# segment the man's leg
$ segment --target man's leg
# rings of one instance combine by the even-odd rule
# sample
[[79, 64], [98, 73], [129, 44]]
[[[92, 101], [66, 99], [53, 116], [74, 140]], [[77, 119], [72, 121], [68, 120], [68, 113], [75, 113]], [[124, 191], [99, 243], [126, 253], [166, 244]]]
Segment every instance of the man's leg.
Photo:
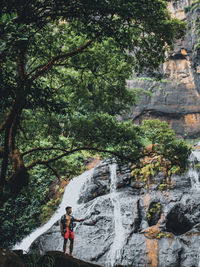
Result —
[[74, 239], [71, 239], [70, 242], [70, 254], [68, 255], [72, 256], [73, 249]]
[[68, 239], [64, 239], [63, 248], [64, 255], [66, 252], [66, 246]]

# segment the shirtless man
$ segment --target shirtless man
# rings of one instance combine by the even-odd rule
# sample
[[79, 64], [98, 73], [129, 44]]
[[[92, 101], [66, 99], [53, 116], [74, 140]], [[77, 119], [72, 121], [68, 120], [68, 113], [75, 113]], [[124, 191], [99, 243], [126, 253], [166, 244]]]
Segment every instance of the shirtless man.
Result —
[[66, 206], [66, 214], [61, 217], [60, 227], [61, 231], [61, 235], [64, 237], [63, 252], [66, 253], [66, 245], [69, 238], [70, 242], [70, 254], [68, 255], [72, 256], [73, 247], [74, 241], [74, 231], [73, 233], [74, 222], [80, 222], [85, 220], [83, 219], [76, 219], [72, 216], [70, 215], [72, 212], [72, 208], [68, 206], [67, 208]]

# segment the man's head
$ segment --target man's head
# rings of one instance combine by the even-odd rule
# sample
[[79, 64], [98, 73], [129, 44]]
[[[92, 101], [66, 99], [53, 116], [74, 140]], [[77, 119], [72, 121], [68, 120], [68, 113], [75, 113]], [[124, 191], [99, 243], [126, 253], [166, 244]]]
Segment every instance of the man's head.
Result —
[[72, 212], [72, 207], [68, 206], [66, 208], [66, 212], [67, 214], [71, 214]]

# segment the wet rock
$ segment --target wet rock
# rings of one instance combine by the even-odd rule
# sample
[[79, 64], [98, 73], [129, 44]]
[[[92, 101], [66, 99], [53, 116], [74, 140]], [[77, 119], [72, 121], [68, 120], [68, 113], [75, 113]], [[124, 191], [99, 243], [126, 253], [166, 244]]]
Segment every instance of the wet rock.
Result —
[[[102, 167], [99, 167], [97, 166], [94, 171], [93, 175], [91, 179], [91, 184], [86, 187], [81, 194], [80, 198], [79, 199], [79, 203], [85, 203], [99, 196], [106, 194], [110, 190], [109, 185], [109, 178], [110, 180], [109, 171], [109, 163], [108, 159], [107, 161], [103, 161], [100, 166]], [[101, 177], [101, 179], [98, 178]]]
[[24, 264], [23, 263], [17, 254], [12, 251], [6, 250], [7, 249], [4, 249], [0, 250], [0, 267], [24, 267]]
[[49, 266], [56, 267], [94, 267], [101, 267], [100, 265], [89, 263], [86, 262], [69, 256], [62, 253], [58, 251], [50, 251], [45, 254], [45, 255], [41, 257], [39, 261], [38, 266], [48, 266], [47, 263], [51, 261], [51, 265]]

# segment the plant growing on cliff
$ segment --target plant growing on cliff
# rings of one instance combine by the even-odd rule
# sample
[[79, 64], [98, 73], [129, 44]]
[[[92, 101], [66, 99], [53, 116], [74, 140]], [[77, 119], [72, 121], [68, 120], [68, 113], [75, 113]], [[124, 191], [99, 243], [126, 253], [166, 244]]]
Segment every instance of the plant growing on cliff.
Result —
[[165, 121], [155, 120], [144, 120], [142, 124], [145, 136], [152, 142], [152, 149], [157, 155], [161, 155], [171, 163], [171, 166], [170, 170], [172, 174], [185, 171], [187, 167], [188, 162], [188, 158], [191, 151], [191, 148], [183, 139], [177, 140], [174, 132]]
[[184, 12], [187, 13], [190, 11], [192, 11], [197, 8], [198, 8], [198, 7], [200, 4], [200, 0], [194, 0], [191, 4], [191, 5], [184, 7]]
[[145, 142], [152, 144], [147, 146], [141, 155], [139, 162], [133, 166], [132, 174], [134, 179], [136, 180], [139, 187], [143, 186], [148, 190], [152, 184], [156, 184], [159, 182], [155, 178], [159, 175], [162, 175], [162, 183], [161, 181], [158, 188], [162, 191], [172, 186], [171, 179], [172, 175], [184, 173], [187, 169], [188, 163], [188, 158], [191, 151], [191, 147], [183, 140], [177, 140], [174, 132], [165, 121], [155, 120], [143, 120], [142, 127], [145, 138]]

